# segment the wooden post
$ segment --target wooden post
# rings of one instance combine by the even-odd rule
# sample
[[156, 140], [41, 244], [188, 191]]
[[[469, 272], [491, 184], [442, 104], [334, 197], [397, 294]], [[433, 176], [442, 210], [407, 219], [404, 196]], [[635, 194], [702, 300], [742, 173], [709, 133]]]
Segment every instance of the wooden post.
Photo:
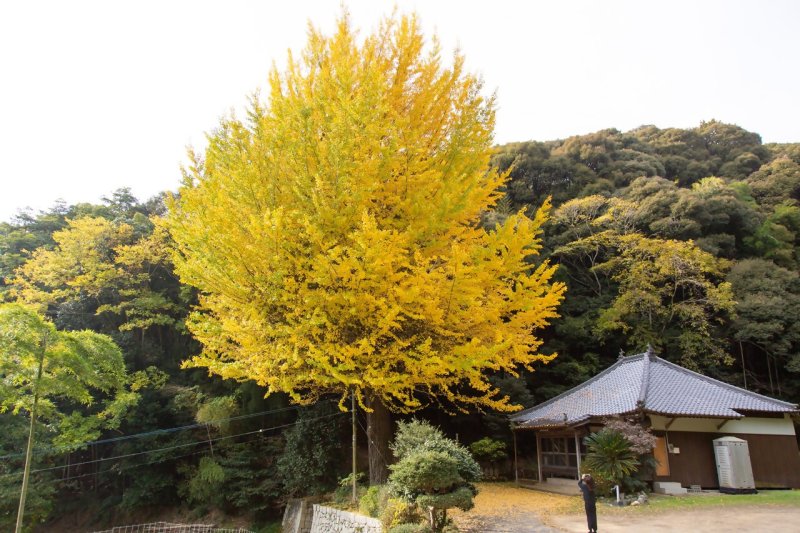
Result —
[[32, 450], [34, 441], [36, 418], [37, 420], [37, 407], [39, 396], [39, 386], [43, 370], [43, 366], [46, 350], [46, 342], [43, 341], [42, 354], [39, 362], [36, 380], [34, 386], [34, 399], [30, 414], [31, 418], [25, 460], [22, 484], [16, 524], [15, 533], [21, 533], [23, 528], [23, 523], [26, 500], [28, 490], [29, 480], [32, 458]]
[[544, 481], [542, 474], [542, 466], [541, 443], [541, 438], [539, 433], [537, 432], [536, 434], [537, 456], [538, 480], [540, 483]]
[[512, 424], [512, 431], [514, 451], [514, 459], [515, 481], [515, 486], [519, 486], [518, 466], [517, 455], [517, 444], [516, 433], [514, 430]]
[[355, 391], [351, 392], [352, 431], [352, 497], [354, 506], [358, 502], [357, 491], [357, 449], [356, 447], [357, 443], [356, 428], [357, 430], [356, 411]]
[[739, 345], [741, 357], [742, 366], [742, 370], [745, 390], [747, 390], [747, 384], [746, 371], [744, 354], [743, 350], [742, 343], [743, 342], [739, 341]]
[[576, 451], [577, 465], [578, 475], [578, 479], [580, 479], [581, 473], [581, 462], [580, 445], [580, 441], [578, 436], [578, 432], [579, 431], [575, 430], [574, 439], [575, 439]]
[[209, 424], [205, 424], [205, 427], [207, 431], [208, 441], [208, 442], [210, 449], [210, 454], [213, 460], [214, 457], [214, 453], [211, 435], [210, 436], [210, 431]]

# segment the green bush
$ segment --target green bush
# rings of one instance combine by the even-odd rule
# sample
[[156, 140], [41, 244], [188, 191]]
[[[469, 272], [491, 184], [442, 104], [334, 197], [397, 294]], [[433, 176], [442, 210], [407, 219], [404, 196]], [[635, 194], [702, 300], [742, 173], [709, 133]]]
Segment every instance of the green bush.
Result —
[[658, 463], [652, 455], [647, 454], [639, 456], [640, 465], [635, 473], [625, 476], [622, 481], [622, 488], [626, 494], [632, 494], [642, 492], [650, 492], [650, 488], [646, 480], [652, 480]]
[[469, 446], [470, 451], [478, 460], [495, 461], [503, 459], [507, 457], [506, 448], [506, 444], [498, 440], [493, 439], [489, 437], [485, 437], [473, 443]]
[[[353, 503], [352, 483], [353, 475], [352, 473], [338, 481], [338, 485], [333, 494], [333, 500], [336, 505], [340, 507], [351, 507]], [[366, 493], [367, 489], [364, 485], [365, 474], [362, 472], [358, 472], [356, 476], [356, 495], [359, 502]]]
[[257, 533], [281, 533], [282, 529], [281, 522], [272, 522], [261, 527], [257, 529]]
[[404, 523], [396, 526], [390, 529], [388, 533], [431, 533], [431, 529], [426, 525], [422, 524], [410, 523]]
[[474, 442], [469, 446], [469, 450], [477, 460], [481, 462], [484, 477], [488, 479], [499, 479], [501, 476], [497, 465], [498, 461], [507, 458], [506, 443], [489, 437], [486, 437]]
[[364, 495], [359, 498], [359, 511], [363, 514], [376, 518], [380, 517], [387, 504], [389, 497], [389, 491], [388, 487], [380, 485], [368, 487]]
[[203, 504], [220, 505], [224, 494], [220, 489], [225, 481], [225, 471], [215, 459], [210, 457], [202, 457], [196, 467], [189, 466], [178, 469], [187, 476], [186, 481], [179, 486], [179, 495], [193, 505]]
[[381, 513], [380, 518], [386, 532], [394, 527], [406, 523], [419, 523], [424, 520], [416, 505], [399, 498], [389, 498]]

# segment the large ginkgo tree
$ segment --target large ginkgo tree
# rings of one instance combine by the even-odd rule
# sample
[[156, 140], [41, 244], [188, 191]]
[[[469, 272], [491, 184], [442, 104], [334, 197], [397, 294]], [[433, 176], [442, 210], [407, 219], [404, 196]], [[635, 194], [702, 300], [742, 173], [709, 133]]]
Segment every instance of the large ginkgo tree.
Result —
[[[554, 266], [534, 263], [549, 202], [530, 217], [518, 212], [491, 229], [480, 225], [481, 216], [495, 204], [505, 177], [489, 168], [495, 113], [494, 97], [484, 97], [480, 78], [466, 72], [460, 53], [443, 62], [437, 41], [426, 43], [415, 16], [386, 19], [374, 34], [360, 38], [345, 15], [330, 37], [310, 28], [307, 47], [298, 59], [290, 54], [285, 71], [272, 70], [266, 98], [253, 97], [245, 120], [227, 118], [209, 136], [204, 155], [194, 154], [178, 196], [171, 202], [167, 224], [177, 244], [175, 264], [182, 281], [200, 289], [200, 305], [188, 321], [191, 330], [205, 350], [187, 363], [227, 378], [255, 381], [272, 392], [287, 392], [296, 402], [312, 403], [325, 394], [351, 395], [372, 414], [385, 408], [409, 412], [437, 400], [463, 408], [478, 406], [507, 411], [516, 408], [489, 383], [488, 374], [518, 369], [549, 358], [537, 352], [542, 340], [534, 334], [553, 318], [564, 291], [564, 284], [553, 282]], [[371, 468], [373, 483], [384, 476]], [[371, 430], [372, 442], [385, 440]]]

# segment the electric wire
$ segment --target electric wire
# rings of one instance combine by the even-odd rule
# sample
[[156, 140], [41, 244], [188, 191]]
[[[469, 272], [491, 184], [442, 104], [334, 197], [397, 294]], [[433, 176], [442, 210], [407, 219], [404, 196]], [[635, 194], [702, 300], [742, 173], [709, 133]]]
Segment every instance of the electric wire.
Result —
[[[64, 482], [91, 476], [98, 476], [111, 473], [119, 473], [144, 466], [149, 466], [205, 453], [205, 450], [198, 450], [188, 453], [155, 460], [127, 466], [119, 468], [115, 465], [109, 468], [95, 472], [91, 472], [62, 478], [56, 478], [41, 481], [41, 482], [50, 483]], [[242, 444], [252, 442], [257, 439], [251, 438], [237, 443]], [[206, 444], [206, 441], [197, 444]], [[66, 469], [66, 466], [61, 467]]]
[[374, 450], [376, 451], [384, 466], [388, 466], [389, 464], [386, 458], [383, 454], [379, 446], [375, 442], [374, 440], [370, 438], [369, 433], [362, 423], [360, 419], [359, 420], [357, 416], [357, 422], [359, 426], [364, 432], [367, 437], [369, 444], [372, 444]]
[[[345, 413], [339, 412], [312, 418], [308, 418], [290, 423], [233, 435], [218, 437], [211, 439], [205, 439], [198, 441], [136, 452], [75, 463], [68, 465], [73, 467], [118, 459], [123, 459], [162, 451], [166, 451], [209, 443], [257, 433], [290, 427], [305, 421], [310, 421], [344, 415]], [[38, 469], [32, 469], [29, 473], [36, 473], [62, 469], [65, 468], [65, 464], [57, 466]], [[24, 472], [20, 471], [1, 475], [0, 478], [6, 478], [20, 475]]]
[[[205, 453], [204, 450], [198, 450], [189, 453], [165, 458], [119, 468], [112, 467], [107, 469], [96, 472], [91, 472], [65, 478], [56, 478], [48, 481], [52, 483], [70, 481], [76, 479], [93, 476], [97, 476], [110, 473], [119, 473], [144, 466], [150, 466], [184, 458]], [[252, 438], [240, 442], [237, 444], [244, 444], [256, 440]], [[277, 429], [285, 426], [278, 426], [274, 428], [266, 428], [262, 431], [268, 431], [272, 429]], [[332, 417], [338, 414], [346, 414], [344, 413], [334, 413], [326, 417]], [[206, 441], [198, 442], [195, 444], [207, 444], [207, 439]], [[290, 425], [296, 425], [304, 421], [297, 421]], [[250, 433], [262, 433], [261, 431]], [[63, 465], [61, 468], [65, 468]], [[330, 421], [324, 422], [329, 423]]]
[[[205, 453], [205, 450], [197, 450], [192, 452], [176, 456], [169, 457], [119, 468], [112, 467], [107, 469], [96, 472], [91, 472], [63, 478], [55, 478], [43, 482], [64, 482], [86, 477], [103, 475], [110, 473], [120, 473], [144, 466], [150, 466], [184, 458]], [[255, 437], [238, 442], [237, 444], [244, 444], [255, 441]], [[322, 424], [329, 424], [333, 420], [328, 420]], [[335, 413], [331, 415], [325, 415], [331, 417], [340, 413]], [[298, 421], [291, 425], [296, 425], [303, 421]], [[199, 444], [206, 444], [206, 441], [196, 443]], [[266, 428], [265, 431], [274, 428]]]
[[[136, 434], [120, 436], [74, 444], [68, 447], [56, 448], [38, 448], [33, 451], [38, 454], [63, 454], [87, 446], [118, 442], [132, 439], [167, 434], [191, 429], [195, 429], [222, 422], [239, 420], [294, 410], [298, 409], [302, 406], [288, 406], [286, 407], [254, 413], [250, 414], [212, 420], [206, 422], [168, 428], [153, 430]], [[17, 457], [21, 457], [25, 455], [24, 453], [15, 453], [0, 456], [0, 460]], [[335, 400], [327, 400], [332, 403]]]

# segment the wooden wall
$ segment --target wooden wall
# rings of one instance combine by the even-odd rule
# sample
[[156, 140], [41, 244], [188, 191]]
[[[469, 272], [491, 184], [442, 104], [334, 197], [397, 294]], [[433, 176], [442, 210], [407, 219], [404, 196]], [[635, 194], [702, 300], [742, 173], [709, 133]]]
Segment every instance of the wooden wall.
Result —
[[[672, 481], [679, 482], [686, 487], [693, 484], [708, 488], [719, 488], [712, 440], [725, 436], [732, 436], [747, 440], [756, 488], [800, 488], [800, 454], [795, 436], [783, 435], [768, 435], [686, 432], [667, 432], [666, 436], [669, 444], [680, 449], [680, 454], [668, 453], [670, 476], [656, 476], [655, 481]], [[654, 432], [660, 436], [665, 432]]]

